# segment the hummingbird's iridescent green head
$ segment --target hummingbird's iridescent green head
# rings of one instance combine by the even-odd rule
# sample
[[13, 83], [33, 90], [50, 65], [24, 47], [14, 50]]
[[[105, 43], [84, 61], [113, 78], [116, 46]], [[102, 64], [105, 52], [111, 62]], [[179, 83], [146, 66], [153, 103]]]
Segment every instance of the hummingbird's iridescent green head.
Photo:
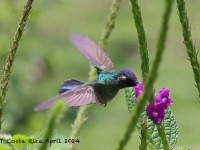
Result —
[[118, 78], [117, 79], [118, 86], [121, 88], [136, 86], [138, 83], [137, 78], [133, 72], [128, 69], [124, 69], [120, 71], [120, 74]]

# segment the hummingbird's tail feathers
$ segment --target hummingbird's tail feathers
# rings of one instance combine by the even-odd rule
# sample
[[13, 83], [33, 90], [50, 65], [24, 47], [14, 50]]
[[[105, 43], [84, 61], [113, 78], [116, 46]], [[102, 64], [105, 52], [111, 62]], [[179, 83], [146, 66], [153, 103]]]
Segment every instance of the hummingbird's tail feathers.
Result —
[[100, 102], [95, 94], [94, 89], [93, 90], [92, 86], [85, 86], [83, 87], [78, 87], [78, 88], [74, 90], [70, 90], [62, 93], [46, 101], [39, 105], [34, 108], [35, 111], [39, 111], [44, 110], [52, 106], [55, 101], [59, 100], [63, 100], [67, 106], [78, 106], [90, 104], [94, 103], [99, 104], [100, 104]]
[[64, 81], [61, 85], [59, 89], [59, 94], [63, 93], [67, 91], [76, 89], [77, 88], [81, 85], [84, 84], [84, 83], [77, 80], [71, 79]]

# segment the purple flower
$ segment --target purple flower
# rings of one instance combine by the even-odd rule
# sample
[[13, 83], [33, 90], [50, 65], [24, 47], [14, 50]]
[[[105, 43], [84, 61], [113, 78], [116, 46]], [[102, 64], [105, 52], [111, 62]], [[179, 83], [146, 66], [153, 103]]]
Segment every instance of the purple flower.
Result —
[[[151, 104], [148, 105], [146, 109], [147, 116], [155, 123], [153, 124], [160, 124], [164, 118], [165, 114], [165, 111], [169, 106], [170, 105], [174, 103], [169, 97], [170, 90], [169, 89], [165, 89], [163, 88], [156, 94], [155, 98], [155, 102]], [[139, 84], [133, 87], [134, 89], [135, 94], [135, 98], [134, 98], [133, 102], [137, 102], [137, 98], [142, 94], [143, 86], [144, 86], [142, 81]]]
[[142, 94], [143, 86], [143, 82], [140, 82], [139, 84], [133, 87], [134, 89], [135, 94], [135, 98], [134, 98], [133, 102], [137, 102], [137, 98]]
[[146, 109], [146, 112], [149, 117], [153, 122], [155, 124], [160, 124], [162, 121], [164, 117], [164, 110], [162, 106], [156, 103], [154, 103], [149, 105], [148, 105]]
[[164, 109], [167, 109], [169, 105], [174, 103], [169, 97], [170, 90], [166, 89], [164, 89], [164, 88], [160, 90], [159, 93], [158, 92], [155, 98], [156, 103], [161, 105]]
[[146, 109], [146, 112], [149, 117], [154, 123], [155, 124], [160, 124], [164, 118], [165, 111], [169, 106], [169, 105], [174, 103], [169, 97], [170, 90], [166, 89], [164, 89], [164, 88], [160, 90], [155, 97], [155, 102], [151, 104], [148, 105]]

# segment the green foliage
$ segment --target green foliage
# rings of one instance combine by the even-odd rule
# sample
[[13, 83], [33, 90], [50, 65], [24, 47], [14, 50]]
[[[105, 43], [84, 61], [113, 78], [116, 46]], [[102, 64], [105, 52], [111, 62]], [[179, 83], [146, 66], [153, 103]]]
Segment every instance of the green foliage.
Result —
[[[72, 124], [72, 129], [70, 137], [72, 139], [77, 139], [79, 136], [79, 134], [81, 127], [86, 120], [87, 110], [89, 107], [88, 105], [85, 105], [80, 107], [73, 125]], [[72, 150], [76, 149], [77, 143], [76, 144], [72, 143], [69, 144], [69, 149]]]
[[[19, 149], [23, 149], [23, 147], [26, 147], [30, 145], [29, 140], [28, 142], [28, 137], [24, 135], [19, 134], [15, 134], [17, 135], [14, 135], [10, 141], [11, 141], [11, 145], [16, 148]], [[15, 142], [12, 142], [13, 141]]]
[[178, 126], [176, 122], [176, 120], [173, 113], [172, 112], [169, 108], [165, 111], [165, 117], [163, 121], [165, 129], [166, 138], [167, 138], [170, 148], [172, 149], [174, 148], [176, 143], [177, 143], [178, 137]]
[[139, 5], [138, 4], [138, 0], [130, 0], [132, 8], [132, 12], [134, 19], [135, 25], [137, 30], [139, 45], [140, 56], [141, 62], [141, 67], [142, 77], [144, 81], [145, 83], [149, 74], [149, 59], [148, 54], [147, 41], [144, 27], [142, 19], [142, 17]]
[[5, 103], [6, 91], [7, 93], [9, 78], [10, 80], [11, 71], [18, 47], [19, 44], [23, 34], [25, 26], [26, 26], [27, 19], [31, 11], [32, 7], [33, 0], [28, 0], [25, 6], [21, 17], [19, 20], [19, 21], [15, 34], [14, 34], [12, 42], [10, 47], [8, 56], [7, 56], [5, 64], [3, 68], [2, 76], [0, 82], [0, 128], [1, 130], [1, 125], [3, 121], [2, 117], [3, 115], [3, 108]]
[[[141, 115], [139, 120], [140, 120], [137, 124], [137, 128], [139, 131], [142, 130], [142, 124], [144, 127], [144, 121], [146, 125], [148, 130], [147, 136], [148, 146], [153, 150], [161, 150], [163, 149], [163, 145], [160, 136], [161, 136], [158, 131], [157, 126], [150, 120], [146, 114], [145, 110], [143, 110], [143, 112]], [[178, 127], [174, 116], [170, 109], [168, 108], [165, 112], [165, 117], [163, 121], [164, 130], [166, 137], [168, 144], [169, 142], [170, 149], [172, 149], [174, 148], [178, 138]], [[133, 101], [133, 98], [135, 98], [135, 96], [133, 88], [126, 88], [125, 93], [127, 103], [129, 111], [132, 112], [134, 111], [136, 105]], [[142, 138], [142, 135], [140, 135], [141, 136]], [[139, 133], [141, 134], [141, 132]]]
[[135, 107], [136, 103], [133, 103], [134, 98], [135, 98], [134, 90], [131, 86], [130, 88], [126, 88], [125, 90], [125, 94], [126, 102], [128, 106], [128, 109], [131, 113]]
[[140, 140], [141, 138], [141, 143], [139, 147], [140, 149], [141, 150], [146, 150], [147, 148], [147, 144], [148, 146], [147, 141], [147, 136], [148, 130], [147, 126], [145, 122], [141, 122], [143, 123], [140, 123], [141, 129], [140, 136], [141, 134]]
[[[152, 65], [152, 69], [151, 69], [148, 77], [146, 83], [145, 81], [144, 91], [143, 93], [138, 100], [137, 104], [132, 115], [131, 119], [129, 123], [126, 131], [119, 145], [118, 150], [120, 150], [124, 149], [125, 146], [129, 140], [131, 136], [131, 134], [134, 130], [140, 116], [143, 111], [144, 108], [147, 101], [148, 100], [153, 101], [152, 96], [153, 89], [153, 85], [157, 77], [159, 66], [161, 61], [165, 46], [168, 29], [168, 26], [171, 12], [173, 0], [166, 0], [165, 3], [165, 10], [163, 14], [162, 22], [161, 27], [161, 31], [159, 32], [159, 36], [157, 44], [157, 49], [155, 58]], [[135, 3], [138, 7], [137, 0], [131, 0], [132, 5], [135, 5]], [[139, 12], [136, 14], [140, 14], [139, 9], [137, 9], [135, 10]], [[138, 32], [138, 34], [143, 34], [139, 32]], [[133, 8], [135, 7], [133, 6], [132, 6]], [[140, 35], [137, 36], [140, 37]]]
[[184, 147], [180, 147], [178, 148], [173, 149], [176, 150], [192, 150]]
[[19, 134], [17, 134], [12, 137], [2, 137], [1, 135], [1, 138], [3, 142], [1, 142], [0, 149], [4, 150], [5, 148], [6, 150], [9, 149], [7, 150], [13, 149], [20, 150], [25, 149], [29, 146], [31, 145], [29, 141], [29, 138], [27, 136]]
[[[45, 139], [43, 138], [42, 140], [43, 134], [44, 133], [37, 133], [33, 135], [28, 138], [33, 140], [31, 141], [36, 140], [40, 140], [39, 139], [41, 140], [41, 144], [40, 142], [39, 144], [40, 141], [38, 141], [38, 143], [32, 143], [28, 146], [30, 147], [27, 147], [27, 149], [32, 150], [36, 150], [41, 149], [41, 146], [44, 145], [43, 143], [46, 143], [46, 145], [49, 147], [46, 149], [51, 150], [56, 150], [54, 149], [62, 150], [66, 149], [67, 146], [66, 139], [68, 139], [68, 138], [64, 136], [57, 133], [52, 135], [53, 136], [49, 139]], [[44, 150], [46, 150], [45, 148]]]
[[[170, 149], [172, 149], [174, 148], [176, 143], [178, 139], [178, 126], [177, 126], [175, 118], [173, 114], [169, 108], [165, 111], [165, 117], [163, 121], [163, 125], [164, 129], [163, 131], [165, 132], [166, 138], [169, 145]], [[163, 148], [163, 146], [160, 135], [159, 136], [158, 128], [160, 128], [158, 125], [156, 128], [156, 126], [149, 118], [147, 122], [148, 128], [148, 138], [149, 144], [151, 148], [151, 149], [158, 150], [158, 149], [162, 150]]]
[[102, 32], [102, 36], [101, 36], [99, 41], [99, 45], [104, 51], [107, 44], [109, 38], [115, 26], [115, 22], [117, 15], [118, 10], [122, 0], [113, 0], [113, 2], [110, 8], [110, 11], [107, 18], [106, 24]]
[[[56, 149], [66, 149], [66, 147], [67, 143], [65, 141], [66, 137], [62, 136], [63, 135], [55, 134], [53, 137], [53, 131], [54, 131], [56, 127], [56, 123], [57, 125], [61, 119], [66, 108], [63, 101], [57, 101], [50, 110], [49, 117], [49, 121], [47, 125], [47, 127], [44, 131], [36, 133], [33, 135], [29, 136], [29, 137], [24, 135], [18, 134], [14, 135], [12, 138], [5, 136], [1, 136], [1, 138], [3, 138], [5, 142], [4, 141], [5, 144], [0, 146], [6, 149], [6, 148], [10, 149], [9, 148], [20, 150], [26, 149], [33, 150], [38, 150], [38, 149], [42, 150], [46, 150], [47, 148], [51, 150]], [[60, 140], [60, 144], [59, 142]]]
[[[182, 34], [184, 39], [184, 43], [187, 49], [187, 53], [189, 58], [188, 60], [190, 61], [191, 65], [194, 75], [194, 77], [196, 84], [195, 86], [197, 87], [199, 94], [199, 99], [200, 97], [200, 64], [198, 58], [198, 52], [196, 50], [195, 45], [192, 39], [191, 27], [190, 26], [189, 20], [187, 16], [186, 6], [185, 5], [185, 1], [183, 0], [177, 0], [177, 4], [179, 17], [181, 23], [182, 29]], [[200, 98], [199, 101], [200, 103]]]
[[[36, 26], [29, 25], [28, 29], [31, 32], [26, 34], [30, 34], [31, 36], [24, 38], [24, 45], [22, 45], [22, 50], [24, 49], [23, 56], [22, 53], [19, 53], [18, 64], [15, 65], [14, 73], [17, 71], [17, 73], [11, 76], [11, 87], [10, 90], [12, 100], [15, 97], [15, 99], [21, 99], [19, 105], [17, 101], [13, 101], [10, 104], [16, 105], [14, 111], [12, 112], [15, 116], [11, 119], [10, 114], [6, 114], [6, 122], [8, 120], [8, 125], [12, 125], [11, 128], [7, 127], [12, 132], [19, 132], [19, 128], [23, 129], [23, 132], [30, 132], [33, 130], [30, 126], [26, 126], [30, 120], [35, 123], [31, 125], [35, 127], [40, 124], [38, 122], [34, 122], [34, 119], [31, 118], [37, 118], [37, 121], [42, 120], [42, 115], [40, 117], [32, 117], [34, 113], [32, 111], [32, 105], [35, 105], [36, 102], [31, 100], [39, 100], [47, 97], [48, 94], [55, 90], [56, 88], [58, 86], [54, 79], [56, 79], [59, 82], [68, 74], [71, 72], [70, 76], [73, 76], [73, 71], [70, 70], [76, 70], [76, 69], [70, 59], [68, 63], [64, 54], [61, 51], [58, 52], [59, 49], [63, 50], [66, 44], [63, 44], [62, 38], [57, 38], [56, 35], [53, 33], [62, 32], [63, 34], [58, 35], [61, 36], [64, 35], [64, 38], [66, 38], [66, 32], [72, 32], [67, 29], [65, 31], [66, 23], [68, 26], [69, 22], [73, 20], [76, 23], [77, 20], [80, 30], [90, 31], [89, 34], [94, 34], [91, 30], [94, 29], [98, 31], [96, 28], [98, 28], [96, 25], [100, 24], [99, 18], [104, 15], [100, 13], [102, 16], [95, 16], [98, 15], [98, 10], [93, 10], [95, 18], [99, 20], [92, 28], [90, 23], [87, 23], [88, 30], [81, 24], [81, 18], [84, 18], [84, 12], [79, 19], [74, 19], [75, 17], [71, 13], [67, 13], [71, 11], [67, 11], [76, 7], [78, 10], [79, 6], [72, 7], [72, 4], [77, 2], [70, 1], [68, 2], [69, 5], [64, 5], [66, 12], [60, 13], [64, 3], [64, 1], [53, 2], [45, 1], [45, 2], [38, 2], [43, 3], [42, 7], [40, 5], [35, 5], [36, 6], [31, 14], [33, 14], [34, 17], [36, 9], [40, 8], [42, 15], [45, 17], [37, 18]], [[180, 5], [178, 6], [180, 19], [182, 24], [184, 40], [187, 41], [185, 44], [188, 50], [188, 54], [194, 74], [196, 85], [199, 91], [199, 76], [198, 56], [197, 51], [192, 51], [192, 48], [195, 50], [195, 45], [191, 38], [191, 27], [190, 28], [189, 19], [187, 17], [184, 1], [177, 0]], [[130, 19], [125, 20], [124, 18], [127, 18], [127, 15], [123, 10], [127, 7], [124, 4], [121, 10], [123, 19], [118, 21], [119, 30], [117, 30], [115, 34], [118, 34], [119, 40], [114, 39], [114, 44], [117, 49], [113, 53], [117, 59], [114, 61], [117, 65], [115, 66], [126, 64], [128, 68], [130, 66], [134, 68], [137, 67], [137, 60], [135, 59], [132, 65], [128, 64], [118, 59], [117, 54], [121, 47], [124, 49], [129, 45], [128, 41], [131, 39], [131, 43], [135, 36], [129, 35], [126, 30], [120, 30], [120, 26], [124, 29], [124, 24], [131, 24], [127, 20], [130, 20]], [[147, 42], [140, 12], [139, 12], [139, 16], [136, 8], [140, 9], [138, 5], [132, 5], [134, 14], [133, 14], [137, 21], [135, 22], [138, 35], [140, 49], [143, 47], [145, 51], [140, 51], [142, 57], [141, 57], [142, 76], [149, 76], [143, 72], [148, 72], [148, 51], [147, 51]], [[26, 61], [35, 55], [38, 58], [38, 54], [42, 61], [42, 65], [47, 65], [43, 79], [38, 82], [31, 82], [26, 79], [27, 78], [25, 70], [30, 67], [31, 70], [34, 68]], [[153, 149], [162, 148], [161, 140], [159, 138], [157, 127], [151, 121], [147, 120], [145, 111], [142, 111], [139, 119], [139, 123], [137, 123], [137, 127], [141, 131], [141, 125], [146, 125], [144, 122], [147, 120], [147, 126], [149, 127], [149, 132], [153, 133], [150, 138], [148, 134], [148, 146]], [[173, 114], [170, 112], [167, 112], [165, 119], [168, 118], [167, 121], [164, 120], [164, 126], [169, 128], [165, 128], [166, 137], [169, 142], [170, 147], [174, 147], [177, 140], [178, 131], [175, 119], [173, 120]], [[19, 15], [19, 12], [22, 12], [16, 9], [17, 5], [19, 3], [21, 7], [21, 2], [14, 2], [11, 1], [5, 3], [0, 2], [0, 19], [5, 20], [6, 23], [4, 23], [2, 21], [1, 28], [4, 30], [5, 27], [2, 24], [6, 24], [7, 27], [7, 19], [13, 16]], [[184, 96], [186, 92], [183, 91], [185, 86], [182, 86], [186, 81], [191, 81], [187, 78], [181, 82], [181, 86], [177, 88], [176, 86], [173, 95], [179, 104], [175, 106], [175, 110], [179, 109], [181, 111], [181, 107], [186, 104], [185, 101], [189, 98], [192, 99], [195, 94], [191, 94], [192, 90], [187, 83], [187, 96]], [[0, 36], [1, 36], [0, 50], [0, 65], [6, 58], [7, 45], [5, 43], [9, 43], [9, 33], [2, 31]], [[38, 150], [41, 144], [31, 144], [27, 143], [23, 144], [4, 144], [0, 145], [0, 149], [13, 149], [15, 147], [17, 149], [18, 148]], [[59, 25], [59, 29], [56, 24], [55, 28], [51, 28], [54, 24], [52, 24], [52, 19], [59, 18], [57, 16], [58, 13], [50, 13], [49, 15], [47, 9], [52, 4], [53, 9], [56, 10], [56, 9], [60, 11], [59, 14], [71, 14], [65, 17], [67, 21], [63, 20]], [[108, 20], [114, 18], [113, 20], [107, 22], [105, 31], [108, 30], [105, 35], [104, 44], [107, 43], [111, 28], [114, 27], [114, 22], [119, 5], [113, 9], [111, 8], [114, 13], [111, 12]], [[171, 79], [170, 77], [167, 78], [168, 80], [162, 80], [160, 82], [169, 82], [167, 83], [174, 87], [174, 82], [180, 83], [176, 81], [176, 72], [173, 68], [170, 70], [168, 69], [174, 62], [171, 62], [168, 59], [165, 67], [166, 71], [163, 72], [164, 75], [166, 72], [175, 71], [166, 74], [166, 76], [169, 74], [173, 74]], [[144, 15], [147, 19], [146, 29], [153, 25], [148, 20], [152, 15], [160, 14], [156, 12], [157, 9], [164, 9], [158, 5], [152, 5], [143, 9], [149, 13], [147, 16]], [[131, 87], [130, 92], [126, 88], [125, 93], [129, 111], [133, 112], [136, 104], [131, 101], [134, 99], [133, 90]], [[97, 122], [97, 124], [89, 122], [88, 124], [92, 126], [101, 124], [104, 125], [108, 122], [103, 122], [102, 124], [96, 121], [103, 118], [105, 113], [107, 117], [113, 116], [113, 114], [109, 111], [101, 112], [101, 109], [91, 113], [99, 113], [103, 114], [98, 118], [94, 117], [91, 120], [94, 119], [93, 122]], [[54, 139], [58, 137], [62, 140], [66, 139], [62, 135], [53, 135], [52, 131], [55, 130], [56, 123], [54, 125], [49, 123], [49, 129], [48, 128], [45, 136], [52, 136], [51, 139]], [[59, 143], [53, 144], [49, 149], [66, 149], [66, 144], [62, 142], [61, 144]], [[189, 142], [186, 144], [191, 145], [195, 143], [194, 140], [191, 138], [187, 141], [185, 137], [188, 136], [187, 129], [183, 131], [184, 133], [182, 133], [184, 140], [182, 139], [181, 142], [185, 141]], [[169, 55], [178, 55], [179, 57], [182, 53], [179, 52], [181, 46], [177, 46], [176, 52], [175, 49], [169, 49]], [[33, 135], [28, 138], [41, 139], [44, 138], [44, 133], [42, 132]], [[97, 71], [93, 68], [89, 80], [94, 80]], [[192, 117], [193, 118], [187, 128], [195, 127], [193, 122], [197, 123], [196, 117]], [[83, 143], [88, 143], [91, 145], [95, 145], [96, 148], [96, 142], [91, 141], [87, 142], [89, 136], [83, 137], [86, 142]], [[13, 136], [13, 138], [20, 137], [21, 139], [27, 140], [27, 136], [18, 134]], [[59, 70], [60, 65], [69, 69], [69, 72], [61, 72], [62, 69]], [[131, 61], [129, 59], [129, 53], [124, 54], [124, 59], [127, 62]], [[187, 108], [187, 112], [193, 112], [195, 109], [192, 108], [196, 106], [193, 104], [193, 107], [190, 106]], [[193, 113], [185, 113], [186, 114], [178, 113], [189, 119], [189, 115]], [[115, 115], [121, 114], [121, 106], [117, 108], [117, 111]], [[177, 33], [172, 33], [173, 38], [178, 39]], [[155, 34], [149, 36], [152, 42], [155, 36]], [[90, 137], [97, 136], [94, 134], [99, 132], [94, 132], [90, 134]], [[140, 136], [142, 142], [145, 140], [145, 136], [142, 135]], [[82, 116], [82, 123], [85, 121], [86, 110], [85, 115]], [[186, 148], [178, 148], [176, 150], [190, 150]], [[51, 87], [49, 86], [51, 83], [52, 87], [52, 91], [49, 90], [46, 87]], [[151, 10], [155, 10], [155, 14], [149, 13]], [[5, 5], [6, 3], [13, 3], [14, 5]], [[82, 9], [80, 11], [88, 11], [86, 8]], [[185, 121], [182, 121], [182, 127], [184, 127]], [[52, 17], [52, 19], [48, 20], [48, 15]], [[154, 18], [149, 20], [152, 22], [155, 22]], [[75, 132], [79, 134], [80, 128]], [[149, 32], [159, 33], [154, 30]], [[56, 52], [53, 53], [52, 49], [56, 49]], [[109, 145], [113, 145], [111, 143], [112, 140], [109, 141]], [[97, 146], [100, 150], [102, 145]], [[179, 99], [182, 100], [181, 103], [178, 102]], [[77, 70], [82, 69], [79, 66]], [[67, 131], [65, 128], [61, 131]], [[181, 64], [184, 59], [180, 60]], [[80, 127], [83, 125], [79, 122]], [[120, 0], [116, 0], [119, 4]], [[164, 47], [161, 45], [156, 47]], [[8, 106], [12, 110], [13, 107]], [[173, 21], [173, 26], [176, 21]], [[76, 28], [71, 30], [76, 31]], [[35, 37], [39, 40], [34, 40]], [[34, 90], [32, 85], [35, 85]], [[132, 130], [127, 130], [132, 133]], [[36, 27], [37, 31], [33, 29]], [[138, 2], [133, 0], [132, 2]], [[180, 11], [184, 11], [180, 14]], [[9, 31], [13, 29], [9, 28]], [[196, 64], [192, 63], [196, 61]], [[79, 78], [81, 75], [77, 75]], [[170, 83], [170, 79], [173, 83]], [[149, 92], [153, 92], [150, 89]], [[38, 93], [39, 97], [35, 93]], [[114, 106], [118, 106], [113, 103]], [[28, 112], [24, 115], [24, 112]], [[112, 132], [108, 133], [112, 135]], [[199, 21], [196, 20], [194, 23]], [[165, 22], [164, 25], [168, 24]], [[11, 11], [11, 6], [13, 10]], [[46, 25], [49, 24], [50, 27]], [[126, 36], [121, 36], [125, 34]], [[101, 46], [101, 41], [99, 42]], [[100, 47], [105, 47], [105, 45]], [[186, 71], [185, 66], [183, 66]], [[138, 73], [136, 69], [136, 74]], [[43, 91], [40, 93], [38, 91]], [[71, 18], [68, 18], [71, 15]], [[16, 21], [16, 18], [13, 20]], [[126, 33], [121, 32], [125, 31]], [[48, 33], [48, 36], [45, 36]], [[36, 41], [36, 44], [33, 42]], [[77, 58], [76, 61], [79, 61]], [[108, 110], [108, 107], [105, 108]], [[117, 129], [114, 132], [119, 130]], [[149, 2], [147, 2], [147, 6]], [[62, 47], [61, 45], [65, 45]], [[131, 49], [133, 49], [131, 45]], [[133, 59], [131, 56], [131, 60]], [[146, 65], [142, 65], [142, 64], [146, 64]], [[45, 85], [49, 85], [45, 87]], [[178, 93], [178, 91], [182, 91]], [[20, 106], [20, 110], [18, 105]], [[83, 129], [83, 133], [85, 130]], [[197, 144], [199, 144], [197, 140]], [[43, 23], [46, 22], [47, 24]], [[104, 36], [104, 33], [102, 34]], [[66, 42], [66, 39], [64, 40]], [[40, 95], [42, 93], [43, 95]], [[107, 114], [105, 112], [108, 112]], [[89, 116], [92, 117], [92, 115]], [[55, 121], [55, 118], [53, 119]], [[23, 122], [25, 120], [26, 122]], [[64, 125], [66, 127], [66, 124]], [[196, 128], [193, 129], [196, 130]], [[143, 146], [143, 144], [140, 145]]]
[[[57, 101], [51, 109], [50, 112], [49, 122], [47, 126], [46, 132], [43, 138], [43, 141], [45, 141], [49, 139], [51, 139], [51, 138], [53, 134], [53, 132], [57, 123], [59, 122], [62, 117], [65, 110], [65, 107], [67, 106], [65, 106], [63, 101]], [[47, 142], [43, 142], [40, 148], [40, 150], [46, 150], [48, 146], [49, 143]]]
[[66, 149], [68, 142], [67, 144], [66, 139], [70, 139], [62, 135], [56, 134], [54, 135], [53, 135], [51, 139], [53, 140], [56, 139], [60, 139], [58, 140], [62, 143], [57, 142], [53, 143], [49, 148], [49, 150], [57, 150], [55, 149], [62, 150], [66, 150]]
[[[48, 150], [56, 150], [54, 149], [62, 150], [66, 149], [67, 144], [68, 144], [66, 140], [69, 139], [63, 135], [55, 134], [49, 139], [42, 139], [43, 135], [44, 134], [41, 132], [36, 133], [35, 133], [35, 134], [28, 137], [28, 136], [18, 134], [14, 135], [11, 139], [7, 140], [8, 139], [4, 139], [3, 144], [0, 145], [0, 149], [3, 150], [36, 150], [40, 149], [44, 142], [45, 143], [48, 145], [48, 149]], [[46, 150], [47, 148], [44, 148], [43, 146], [43, 150]]]
[[12, 149], [5, 146], [1, 145], [0, 144], [0, 149], [3, 150], [10, 150]]

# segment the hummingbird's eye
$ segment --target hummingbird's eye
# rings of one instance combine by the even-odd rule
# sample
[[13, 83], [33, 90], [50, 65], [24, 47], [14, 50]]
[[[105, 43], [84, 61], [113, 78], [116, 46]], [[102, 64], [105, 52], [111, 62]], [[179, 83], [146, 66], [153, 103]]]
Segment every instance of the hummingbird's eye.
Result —
[[126, 80], [126, 76], [122, 75], [124, 76], [120, 76], [119, 79], [122, 80]]

